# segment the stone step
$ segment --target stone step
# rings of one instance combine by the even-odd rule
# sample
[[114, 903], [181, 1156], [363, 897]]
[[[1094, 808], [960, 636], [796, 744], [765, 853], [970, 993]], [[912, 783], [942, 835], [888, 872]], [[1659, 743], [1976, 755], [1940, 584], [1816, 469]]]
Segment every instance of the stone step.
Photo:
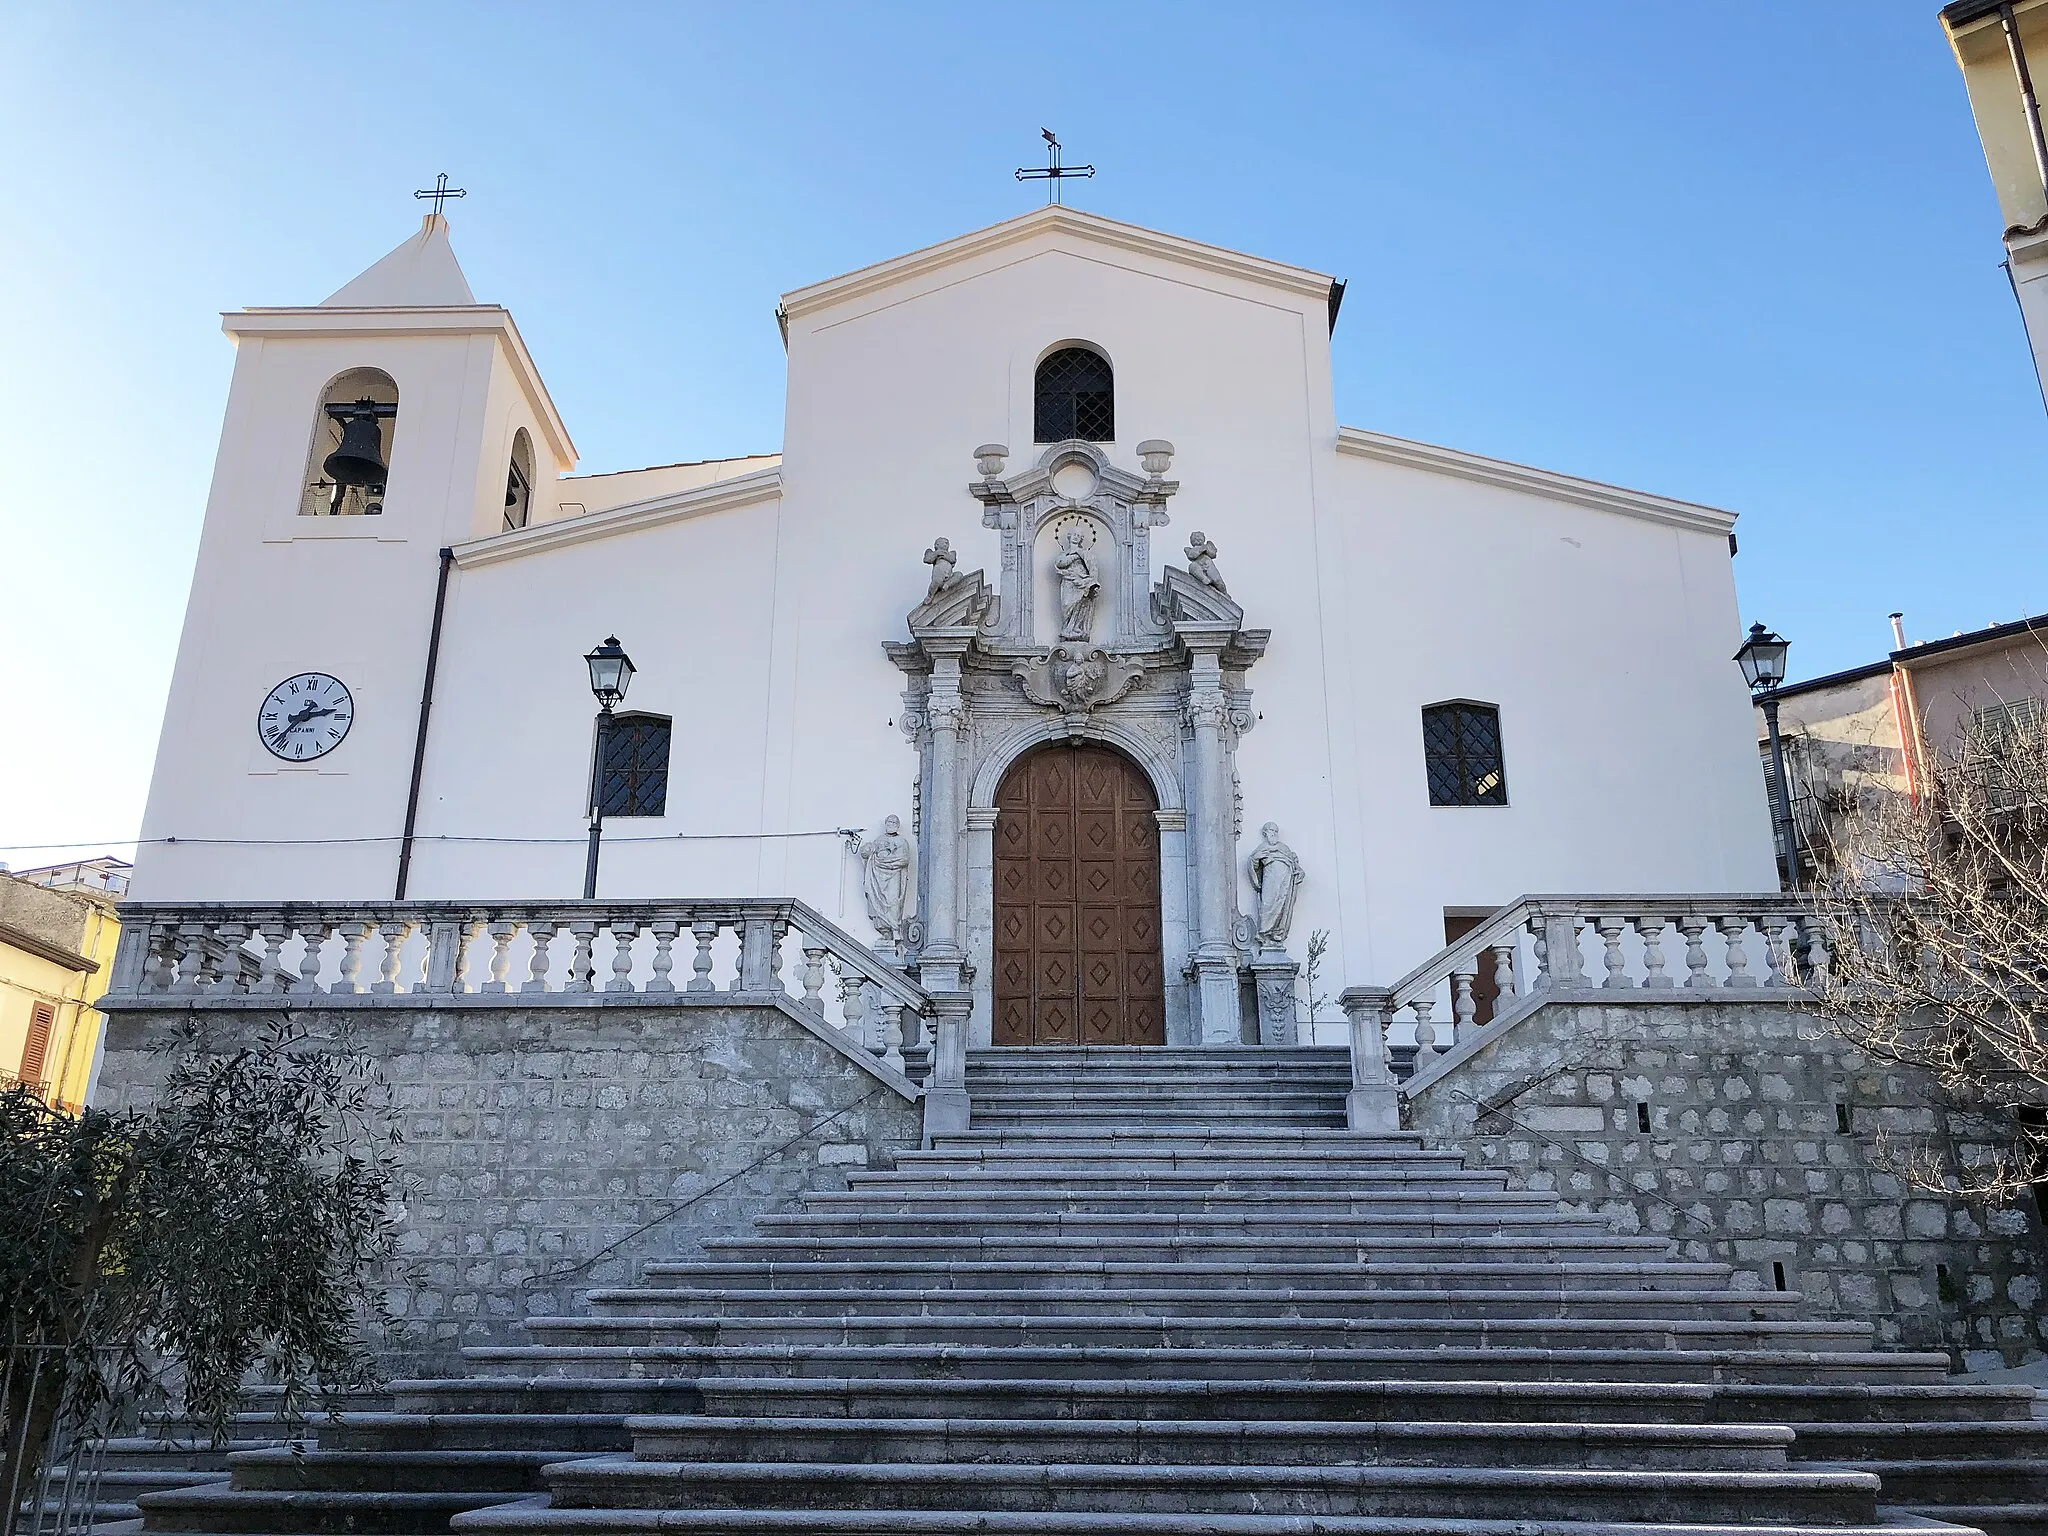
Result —
[[1256, 1127], [1233, 1129], [1197, 1124], [1184, 1126], [1082, 1127], [1049, 1125], [986, 1127], [935, 1136], [930, 1151], [972, 1153], [978, 1150], [1060, 1149], [1079, 1156], [1111, 1157], [1123, 1150], [1156, 1157], [1184, 1153], [1227, 1155], [1277, 1150], [1308, 1159], [1349, 1154], [1378, 1155], [1399, 1150], [1426, 1157], [1419, 1136], [1312, 1128]]
[[1102, 1463], [1176, 1465], [1420, 1465], [1684, 1469], [1782, 1471], [1793, 1434], [1783, 1426], [1530, 1423], [1353, 1422], [1254, 1420], [1002, 1420], [688, 1415], [636, 1417], [628, 1421], [636, 1460], [676, 1462]]
[[1054, 1086], [969, 1085], [973, 1116], [986, 1120], [1030, 1116], [1036, 1119], [1084, 1119], [1112, 1112], [1124, 1121], [1171, 1122], [1182, 1120], [1231, 1123], [1283, 1123], [1312, 1116], [1303, 1123], [1323, 1125], [1329, 1115], [1341, 1112], [1348, 1083], [1326, 1090], [1272, 1086], [1255, 1095], [1242, 1091], [1227, 1080], [1163, 1084], [1148, 1088], [1085, 1084]]
[[1332, 1217], [1344, 1215], [1485, 1214], [1556, 1220], [1559, 1205], [1554, 1194], [1481, 1187], [1448, 1192], [1440, 1189], [1296, 1187], [1265, 1191], [1211, 1186], [1203, 1189], [1076, 1190], [1053, 1182], [1036, 1188], [928, 1185], [898, 1190], [861, 1189], [817, 1192], [805, 1198], [805, 1215], [920, 1216], [928, 1213], [1009, 1224], [1014, 1218], [1055, 1214], [1139, 1216], [1151, 1215]]
[[632, 1438], [625, 1426], [627, 1413], [521, 1412], [516, 1410], [478, 1413], [400, 1412], [349, 1414], [319, 1424], [319, 1447], [324, 1451], [501, 1451], [544, 1446], [558, 1448], [553, 1455], [577, 1455], [631, 1450]]
[[1103, 1192], [1237, 1190], [1260, 1193], [1300, 1190], [1434, 1190], [1449, 1195], [1506, 1188], [1506, 1173], [1465, 1169], [1453, 1163], [1418, 1165], [1384, 1162], [1369, 1165], [1293, 1163], [1251, 1167], [1220, 1158], [1199, 1165], [1166, 1163], [1145, 1167], [1070, 1160], [1018, 1159], [1002, 1162], [981, 1159], [911, 1164], [899, 1157], [895, 1169], [851, 1173], [848, 1186], [856, 1192], [941, 1191], [952, 1189], [1034, 1189], [1055, 1185], [1078, 1194]]
[[2024, 1418], [2026, 1408], [2010, 1389], [1918, 1384], [1875, 1386], [1853, 1380], [1826, 1386], [1782, 1386], [1706, 1380], [1697, 1382], [1624, 1380], [1589, 1372], [1583, 1379], [1521, 1380], [1419, 1380], [1410, 1376], [1303, 1381], [1288, 1378], [1127, 1380], [1042, 1378], [881, 1379], [854, 1377], [706, 1377], [688, 1411], [721, 1414], [978, 1419], [1200, 1419], [1385, 1422], [1783, 1423], [1776, 1410], [1796, 1401], [1814, 1418], [1840, 1424], [1912, 1422], [1938, 1411], [1953, 1421], [1997, 1429]]
[[1343, 1098], [1351, 1087], [1349, 1068], [1304, 1067], [1261, 1073], [1246, 1080], [1229, 1073], [1202, 1072], [1159, 1075], [1102, 1071], [1048, 1076], [970, 1070], [966, 1081], [971, 1100], [977, 1107], [986, 1101], [1027, 1097], [1048, 1100], [1068, 1095], [1116, 1100], [1136, 1105], [1164, 1103], [1195, 1096], [1227, 1099], [1233, 1097], [1241, 1104], [1252, 1095], [1265, 1102], [1319, 1103]]
[[1757, 1472], [1491, 1468], [1456, 1466], [1162, 1466], [1111, 1464], [673, 1463], [595, 1458], [550, 1469], [554, 1501], [565, 1506], [682, 1508], [714, 1506], [832, 1509], [1112, 1512], [1131, 1509], [1207, 1514], [1267, 1513], [1646, 1521], [1715, 1519], [1749, 1524], [1797, 1521], [1874, 1521], [1879, 1479], [1864, 1473], [1807, 1471]]
[[483, 1417], [607, 1418], [622, 1425], [627, 1415], [701, 1412], [703, 1397], [698, 1377], [537, 1376], [473, 1375], [456, 1377], [397, 1380], [391, 1384], [397, 1413], [410, 1418], [427, 1419]]
[[986, 1067], [1014, 1068], [1039, 1073], [1098, 1068], [1170, 1072], [1179, 1068], [1254, 1070], [1264, 1067], [1298, 1065], [1342, 1065], [1348, 1070], [1349, 1052], [1344, 1046], [1211, 1046], [1189, 1047], [1134, 1046], [1044, 1046], [975, 1048], [966, 1054], [969, 1072]]
[[266, 1536], [270, 1533], [306, 1533], [310, 1536], [435, 1536], [448, 1530], [451, 1516], [528, 1496], [510, 1492], [352, 1492], [325, 1489], [237, 1490], [220, 1484], [208, 1487], [146, 1494], [139, 1499], [147, 1532], [211, 1533], [215, 1536]]
[[1524, 1236], [1534, 1238], [1610, 1232], [1608, 1221], [1598, 1213], [1535, 1209], [1523, 1204], [1497, 1211], [1425, 1206], [1419, 1210], [1363, 1211], [1323, 1216], [1263, 1212], [1253, 1207], [1217, 1213], [1104, 1213], [1048, 1211], [1007, 1213], [997, 1220], [982, 1212], [908, 1209], [900, 1213], [878, 1210], [762, 1215], [754, 1223], [763, 1236], [789, 1235], [857, 1237], [996, 1232], [1011, 1242], [1039, 1235], [1096, 1235], [1111, 1242], [1182, 1235], [1245, 1234], [1263, 1242], [1320, 1237], [1458, 1237]]
[[[1916, 1506], [1912, 1513], [1919, 1518], [1946, 1523], [1935, 1527], [1936, 1532], [1966, 1528], [1981, 1532], [1983, 1536], [2048, 1536], [2048, 1502], [2001, 1504], [1994, 1505], [1967, 1502], [1954, 1504], [1925, 1504]], [[1774, 1531], [1770, 1536], [1782, 1536]]]
[[[1314, 1263], [1310, 1262], [1162, 1263], [1074, 1260], [1056, 1264], [992, 1261], [966, 1262], [856, 1259], [789, 1263], [653, 1262], [642, 1266], [647, 1279], [762, 1289], [826, 1287], [941, 1290], [953, 1287], [1070, 1290], [1130, 1287], [1164, 1290], [1197, 1289], [1242, 1294], [1294, 1289], [1375, 1297], [1421, 1288], [1560, 1290], [1631, 1288], [1668, 1295], [1727, 1288], [1733, 1271], [1724, 1264], [1669, 1261], [1443, 1262]], [[589, 1292], [592, 1301], [663, 1295], [659, 1286], [642, 1289], [608, 1288]]]
[[1287, 1371], [1306, 1381], [1369, 1379], [1392, 1372], [1433, 1380], [1747, 1381], [1785, 1383], [1938, 1382], [1947, 1374], [1947, 1355], [1780, 1348], [1629, 1348], [1442, 1345], [1430, 1348], [1182, 1347], [1178, 1346], [886, 1344], [844, 1346], [780, 1343], [756, 1345], [544, 1345], [467, 1347], [462, 1354], [483, 1371], [566, 1376], [682, 1376], [703, 1374], [885, 1377], [950, 1371], [979, 1377], [1169, 1379], [1180, 1377], [1265, 1379]]
[[1868, 1323], [1792, 1320], [1564, 1317], [1283, 1317], [1116, 1315], [983, 1315], [757, 1316], [715, 1317], [528, 1317], [522, 1325], [536, 1344], [554, 1347], [660, 1348], [707, 1345], [793, 1348], [956, 1345], [982, 1349], [1030, 1347], [1195, 1350], [1221, 1349], [1341, 1351], [1356, 1349], [1603, 1348], [1631, 1350], [1867, 1350], [1874, 1331]]
[[1316, 1130], [1341, 1128], [1345, 1122], [1342, 1107], [1246, 1106], [1189, 1106], [1185, 1113], [1172, 1119], [1147, 1117], [1126, 1106], [1063, 1106], [1042, 1110], [1032, 1106], [975, 1103], [972, 1107], [973, 1122], [992, 1135], [1012, 1128], [1040, 1138], [1064, 1137], [1078, 1138], [1112, 1127], [1129, 1133], [1158, 1134], [1170, 1137], [1240, 1133], [1255, 1128]]
[[205, 1437], [163, 1437], [139, 1435], [107, 1438], [101, 1442], [101, 1464], [107, 1471], [161, 1468], [172, 1471], [202, 1471], [225, 1476], [226, 1456], [233, 1451], [262, 1449], [283, 1443], [277, 1440], [236, 1439], [218, 1447]]
[[316, 1450], [282, 1449], [236, 1453], [228, 1459], [235, 1491], [333, 1490], [356, 1493], [475, 1493], [543, 1490], [540, 1468], [584, 1453], [573, 1447], [462, 1449], [411, 1447], [400, 1449], [332, 1449], [323, 1442]]
[[[1703, 1523], [1691, 1518], [1646, 1525], [1631, 1521], [1448, 1518], [1321, 1515], [1181, 1513], [1130, 1510], [1116, 1513], [774, 1509], [584, 1509], [555, 1507], [542, 1499], [530, 1499], [458, 1516], [451, 1523], [454, 1532], [516, 1536], [1737, 1536], [1726, 1522]], [[1769, 1536], [1976, 1536], [1973, 1532], [1893, 1513], [1881, 1523], [1789, 1524], [1768, 1526]]]
[[2014, 1458], [1938, 1459], [1887, 1459], [1883, 1461], [1826, 1463], [1801, 1461], [1801, 1465], [1827, 1466], [1881, 1473], [1886, 1502], [1912, 1508], [1925, 1504], [2048, 1504], [2048, 1462], [2033, 1456]]
[[867, 1288], [839, 1286], [804, 1289], [688, 1287], [591, 1293], [592, 1316], [615, 1320], [662, 1318], [904, 1316], [960, 1318], [990, 1314], [1182, 1317], [1358, 1317], [1367, 1313], [1377, 1318], [1665, 1318], [1687, 1320], [1795, 1313], [1803, 1300], [1797, 1293], [1753, 1290], [1692, 1291], [1674, 1294], [1642, 1289], [1412, 1289], [1371, 1296], [1352, 1291], [1119, 1288]]
[[1799, 1459], [1832, 1462], [1968, 1462], [1980, 1460], [2008, 1461], [2035, 1458], [2048, 1471], [2048, 1421], [2026, 1420], [1992, 1424], [1951, 1420], [1853, 1424], [1805, 1422], [1794, 1425], [1798, 1437], [1794, 1453]]
[[1279, 1250], [1328, 1261], [1347, 1256], [1364, 1263], [1382, 1259], [1449, 1263], [1481, 1257], [1556, 1263], [1583, 1258], [1614, 1261], [1643, 1256], [1667, 1257], [1675, 1246], [1666, 1238], [1590, 1234], [1582, 1237], [1485, 1235], [1408, 1237], [1386, 1235], [1294, 1238], [1277, 1243], [1267, 1235], [1162, 1235], [1143, 1238], [1072, 1233], [1030, 1236], [932, 1235], [788, 1235], [715, 1239], [702, 1244], [706, 1252], [734, 1262], [824, 1261], [856, 1255], [944, 1262], [1002, 1259], [1043, 1263], [1096, 1259], [1109, 1254], [1128, 1262], [1220, 1262], [1248, 1258], [1266, 1259]]

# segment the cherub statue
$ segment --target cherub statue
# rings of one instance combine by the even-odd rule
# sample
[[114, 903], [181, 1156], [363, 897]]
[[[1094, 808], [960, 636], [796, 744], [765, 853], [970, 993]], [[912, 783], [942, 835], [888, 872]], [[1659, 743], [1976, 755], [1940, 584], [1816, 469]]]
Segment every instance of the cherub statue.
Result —
[[1193, 532], [1184, 554], [1189, 562], [1189, 572], [1198, 581], [1227, 596], [1227, 590], [1216, 564], [1217, 545], [1200, 531]]
[[952, 580], [957, 564], [957, 555], [951, 550], [948, 539], [942, 536], [935, 539], [933, 547], [923, 553], [923, 561], [932, 567], [927, 596], [935, 595]]

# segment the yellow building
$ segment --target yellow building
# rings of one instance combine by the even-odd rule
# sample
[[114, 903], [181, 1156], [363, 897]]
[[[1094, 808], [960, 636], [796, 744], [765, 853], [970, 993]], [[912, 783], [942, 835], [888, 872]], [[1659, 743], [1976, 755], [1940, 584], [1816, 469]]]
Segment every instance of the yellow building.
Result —
[[0, 876], [0, 1082], [22, 1081], [37, 1087], [51, 1105], [76, 1112], [88, 1100], [104, 1019], [93, 1005], [107, 988], [119, 935], [117, 901], [126, 881], [100, 867], [119, 861], [93, 861], [89, 864]]

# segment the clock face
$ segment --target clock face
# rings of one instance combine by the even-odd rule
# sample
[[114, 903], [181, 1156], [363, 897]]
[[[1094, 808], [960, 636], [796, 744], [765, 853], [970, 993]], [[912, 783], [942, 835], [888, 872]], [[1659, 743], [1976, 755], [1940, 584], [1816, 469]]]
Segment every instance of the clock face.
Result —
[[324, 673], [310, 672], [290, 677], [270, 691], [260, 707], [257, 728], [262, 743], [274, 756], [289, 762], [307, 762], [320, 758], [341, 744], [348, 734], [353, 718], [353, 700], [346, 686], [337, 679]]

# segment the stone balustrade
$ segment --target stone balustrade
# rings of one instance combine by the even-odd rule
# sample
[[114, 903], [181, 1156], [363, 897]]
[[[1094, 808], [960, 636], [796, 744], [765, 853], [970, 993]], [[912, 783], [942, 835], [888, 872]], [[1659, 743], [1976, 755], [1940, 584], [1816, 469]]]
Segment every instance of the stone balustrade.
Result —
[[1718, 998], [1802, 994], [1828, 960], [1810, 912], [1795, 895], [1763, 894], [1751, 896], [1530, 896], [1508, 905], [1389, 987], [1351, 987], [1343, 993], [1353, 1061], [1353, 1125], [1385, 1128], [1398, 1118], [1395, 1047], [1413, 1044], [1409, 1075], [1413, 1079], [1475, 1034], [1482, 979], [1493, 983], [1492, 1024], [1509, 1025], [1542, 998], [1566, 993]]
[[129, 904], [106, 1005], [172, 999], [318, 1001], [324, 1007], [473, 998], [499, 1004], [612, 1000], [639, 1003], [778, 999], [845, 1033], [896, 1072], [934, 999], [893, 966], [800, 901], [744, 899], [712, 901], [442, 903]]

